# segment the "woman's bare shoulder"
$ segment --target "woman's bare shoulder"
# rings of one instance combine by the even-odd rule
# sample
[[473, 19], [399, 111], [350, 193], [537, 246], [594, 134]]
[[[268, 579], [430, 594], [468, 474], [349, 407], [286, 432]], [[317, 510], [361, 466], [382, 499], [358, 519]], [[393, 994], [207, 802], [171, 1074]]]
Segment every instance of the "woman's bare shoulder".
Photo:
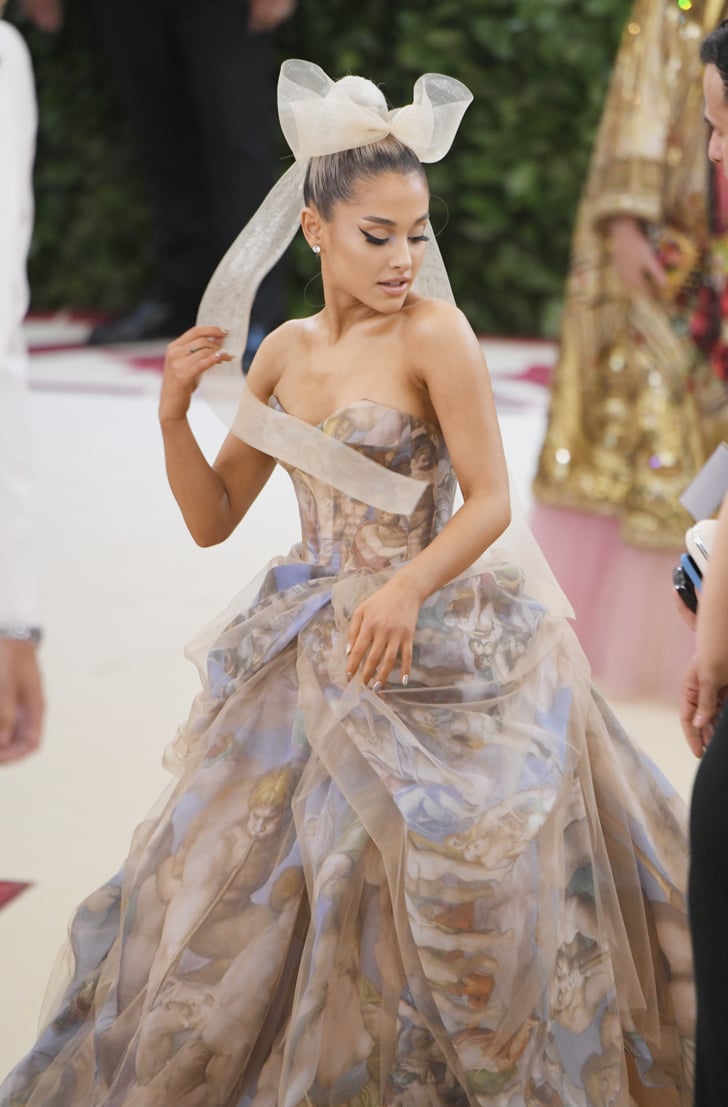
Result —
[[452, 354], [467, 349], [473, 352], [479, 345], [478, 340], [465, 314], [454, 303], [436, 299], [419, 298], [407, 307], [406, 317], [404, 322], [408, 347], [420, 361], [422, 357], [440, 357], [443, 351], [448, 351]]
[[434, 329], [452, 332], [465, 331], [472, 333], [472, 329], [463, 311], [454, 303], [444, 300], [432, 298], [417, 297], [407, 307], [405, 314], [407, 326], [415, 337], [419, 333], [428, 334]]
[[248, 387], [259, 398], [266, 402], [275, 391], [279, 380], [293, 357], [300, 357], [303, 344], [307, 341], [311, 328], [310, 321], [304, 318], [288, 320], [270, 332], [262, 341], [248, 371], [247, 378]]
[[268, 355], [279, 356], [287, 351], [293, 346], [305, 341], [312, 328], [312, 321], [308, 318], [286, 320], [266, 335], [259, 348], [259, 354], [264, 352]]

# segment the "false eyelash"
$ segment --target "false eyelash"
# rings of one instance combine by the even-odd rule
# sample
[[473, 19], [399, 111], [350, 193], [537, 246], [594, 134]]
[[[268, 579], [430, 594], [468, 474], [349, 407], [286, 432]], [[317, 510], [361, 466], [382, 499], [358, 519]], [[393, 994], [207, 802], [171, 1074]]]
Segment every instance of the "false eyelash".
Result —
[[388, 237], [384, 238], [379, 238], [375, 236], [370, 234], [364, 230], [361, 230], [361, 232], [366, 240], [366, 241], [376, 245], [384, 245], [389, 241]]
[[[384, 245], [389, 241], [389, 237], [382, 238], [372, 235], [360, 228], [361, 232], [365, 238], [367, 242], [377, 245]], [[425, 242], [429, 241], [429, 236], [422, 234], [424, 235], [410, 236], [409, 241], [412, 242]]]

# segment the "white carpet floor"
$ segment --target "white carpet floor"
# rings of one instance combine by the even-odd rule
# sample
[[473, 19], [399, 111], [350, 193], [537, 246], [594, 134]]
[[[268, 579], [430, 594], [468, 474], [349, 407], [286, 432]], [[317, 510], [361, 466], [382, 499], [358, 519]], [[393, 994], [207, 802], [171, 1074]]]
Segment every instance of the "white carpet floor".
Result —
[[[246, 521], [223, 547], [199, 550], [188, 535], [166, 483], [155, 410], [160, 376], [151, 369], [160, 346], [111, 352], [83, 348], [84, 323], [58, 317], [29, 324], [36, 470], [35, 497], [41, 585], [46, 637], [41, 653], [48, 707], [43, 749], [28, 761], [0, 769], [0, 880], [29, 881], [33, 885], [0, 911], [0, 1077], [33, 1042], [45, 986], [74, 904], [115, 871], [126, 853], [132, 830], [169, 782], [160, 762], [162, 751], [185, 716], [198, 686], [196, 671], [183, 656], [183, 644], [222, 608], [267, 559], [295, 542], [297, 517], [287, 476], [279, 470]], [[546, 398], [544, 382], [555, 352], [549, 344], [485, 340], [484, 345], [494, 379], [507, 454], [525, 505], [530, 504], [530, 482], [543, 427]], [[614, 705], [625, 723], [687, 799], [696, 766], [682, 739], [675, 704], [635, 702]], [[201, 402], [194, 403], [192, 421], [208, 456], [215, 454], [223, 428]]]

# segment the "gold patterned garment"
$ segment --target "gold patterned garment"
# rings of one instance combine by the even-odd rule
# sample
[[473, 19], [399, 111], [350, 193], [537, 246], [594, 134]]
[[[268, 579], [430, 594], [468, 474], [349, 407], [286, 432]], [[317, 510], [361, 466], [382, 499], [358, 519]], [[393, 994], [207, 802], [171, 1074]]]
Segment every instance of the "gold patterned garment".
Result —
[[[287, 460], [301, 512], [302, 544], [271, 564], [192, 647], [204, 686], [168, 754], [179, 778], [170, 796], [138, 831], [120, 873], [84, 902], [71, 922], [69, 979], [37, 1044], [0, 1087], [1, 1107], [569, 1107], [629, 1106], [643, 1082], [659, 1089], [661, 1105], [689, 1104], [694, 996], [685, 897], [686, 844], [683, 806], [665, 780], [634, 746], [590, 684], [588, 668], [568, 622], [529, 591], [529, 577], [496, 546], [476, 568], [429, 597], [419, 614], [409, 686], [394, 677], [379, 695], [344, 675], [346, 630], [353, 605], [431, 541], [450, 518], [456, 481], [439, 428], [374, 401], [361, 399], [307, 432], [337, 464], [336, 487]], [[375, 474], [422, 481], [424, 490], [408, 514], [374, 507], [340, 489], [368, 469]], [[269, 426], [291, 420], [272, 399]], [[341, 472], [341, 449], [352, 457], [352, 473]], [[391, 494], [385, 478], [377, 495]]]
[[[694, 0], [689, 11], [682, 11], [676, 0], [637, 0], [625, 31], [609, 90], [575, 230], [558, 365], [553, 378], [549, 419], [534, 487], [537, 498], [547, 504], [621, 516], [625, 541], [644, 546], [681, 546], [689, 519], [677, 499], [717, 443], [728, 434], [728, 388], [710, 368], [711, 352], [698, 334], [705, 279], [723, 262], [724, 245], [711, 228], [708, 199], [710, 187], [699, 50], [701, 39], [728, 11], [724, 0]], [[625, 294], [611, 264], [603, 231], [605, 220], [627, 214], [640, 220], [669, 274], [667, 289], [653, 297]]]

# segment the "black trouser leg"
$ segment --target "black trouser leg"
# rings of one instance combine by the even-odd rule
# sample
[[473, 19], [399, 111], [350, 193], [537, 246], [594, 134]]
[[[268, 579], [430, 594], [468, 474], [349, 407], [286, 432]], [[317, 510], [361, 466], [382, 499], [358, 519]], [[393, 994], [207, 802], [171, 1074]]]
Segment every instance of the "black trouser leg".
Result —
[[728, 711], [724, 711], [696, 775], [691, 806], [691, 862], [689, 886], [689, 900], [698, 1005], [695, 1107], [725, 1107], [728, 1103]]
[[[239, 0], [178, 0], [176, 28], [204, 157], [211, 214], [211, 243], [216, 264], [268, 193], [277, 175], [274, 171], [274, 150], [278, 124], [275, 108], [275, 79], [273, 49], [271, 35], [250, 35], [246, 30], [247, 6]], [[282, 318], [278, 270], [264, 281], [253, 309], [253, 316], [268, 329]]]
[[[270, 36], [249, 36], [246, 30], [246, 6], [243, 0], [98, 0], [98, 18], [111, 63], [123, 92], [152, 192], [156, 231], [157, 295], [168, 302], [195, 307], [217, 262], [260, 203], [273, 181], [272, 165], [274, 85]], [[274, 278], [268, 282], [270, 303], [262, 314], [269, 325], [281, 318]]]

